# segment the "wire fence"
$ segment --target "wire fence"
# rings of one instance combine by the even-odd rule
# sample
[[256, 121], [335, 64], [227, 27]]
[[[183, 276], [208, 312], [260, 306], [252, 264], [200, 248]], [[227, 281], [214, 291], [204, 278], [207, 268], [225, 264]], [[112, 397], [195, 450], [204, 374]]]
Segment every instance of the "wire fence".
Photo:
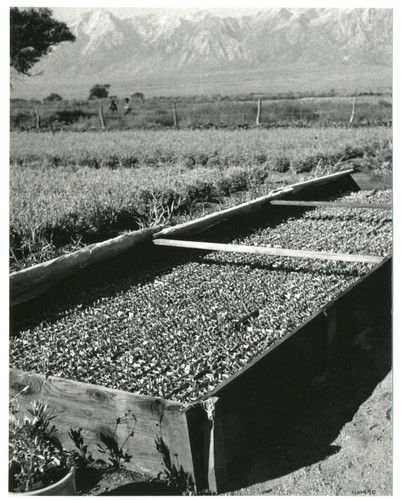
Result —
[[178, 101], [171, 98], [130, 100], [126, 99], [100, 99], [88, 101], [37, 102], [31, 101], [16, 102], [11, 104], [10, 123], [11, 129], [53, 129], [68, 128], [77, 130], [98, 129], [171, 127], [176, 128], [279, 126], [296, 125], [300, 126], [327, 125], [390, 125], [392, 121], [392, 100], [390, 96], [366, 96], [358, 98], [316, 98], [248, 101], [222, 100], [201, 102], [188, 99]]

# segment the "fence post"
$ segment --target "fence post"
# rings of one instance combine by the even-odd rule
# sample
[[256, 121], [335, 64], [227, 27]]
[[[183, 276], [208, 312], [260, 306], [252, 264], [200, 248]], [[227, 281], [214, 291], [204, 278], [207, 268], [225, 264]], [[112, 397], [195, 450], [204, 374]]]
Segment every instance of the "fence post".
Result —
[[36, 129], [40, 129], [41, 125], [41, 123], [38, 107], [35, 108], [36, 122]]
[[105, 122], [103, 111], [103, 105], [101, 102], [99, 105], [99, 115], [102, 129], [104, 130], [106, 125]]
[[174, 127], [177, 128], [178, 128], [178, 122], [177, 118], [176, 105], [174, 101], [173, 101], [172, 105], [173, 109], [173, 119]]
[[354, 124], [353, 123], [355, 112], [356, 101], [356, 97], [354, 97], [352, 108], [352, 111], [351, 116], [349, 122], [350, 125]]
[[258, 99], [257, 110], [256, 121], [256, 125], [259, 126], [260, 124], [261, 108], [261, 99]]

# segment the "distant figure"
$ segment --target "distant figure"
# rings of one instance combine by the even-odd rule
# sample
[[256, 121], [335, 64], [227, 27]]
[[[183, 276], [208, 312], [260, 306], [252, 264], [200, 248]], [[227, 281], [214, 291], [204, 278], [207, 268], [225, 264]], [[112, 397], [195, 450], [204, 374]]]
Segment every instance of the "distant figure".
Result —
[[117, 103], [116, 105], [115, 99], [111, 99], [108, 106], [110, 110], [110, 111], [115, 112], [117, 112], [118, 108], [117, 107]]
[[129, 114], [130, 114], [132, 109], [131, 110], [130, 100], [129, 98], [125, 98], [124, 113], [124, 115]]

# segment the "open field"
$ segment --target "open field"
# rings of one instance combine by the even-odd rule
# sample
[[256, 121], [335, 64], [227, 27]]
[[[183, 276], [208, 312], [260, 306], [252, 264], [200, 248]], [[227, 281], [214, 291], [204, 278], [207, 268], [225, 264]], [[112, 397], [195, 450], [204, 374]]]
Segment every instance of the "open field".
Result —
[[[115, 94], [122, 98], [138, 91], [144, 93], [146, 97], [171, 96], [215, 95], [217, 94], [234, 96], [245, 93], [257, 93], [274, 95], [295, 92], [305, 94], [312, 93], [319, 95], [331, 92], [335, 89], [335, 94], [348, 95], [357, 92], [391, 92], [393, 72], [392, 67], [379, 65], [372, 72], [372, 66], [354, 65], [343, 64], [335, 67], [331, 64], [324, 66], [320, 64], [296, 64], [292, 62], [289, 66], [269, 67], [251, 71], [247, 68], [228, 72], [226, 68], [209, 74], [186, 72], [166, 74], [164, 80], [155, 82], [153, 78], [140, 78], [133, 80], [122, 81], [118, 78], [114, 80], [113, 75], [108, 75], [106, 82], [93, 81], [93, 83], [111, 83], [111, 94]], [[44, 98], [54, 91], [66, 98], [84, 99], [88, 96], [90, 87], [86, 78], [72, 81], [61, 77], [58, 82], [54, 81], [49, 82], [44, 73], [32, 79], [17, 82], [12, 92], [12, 96], [27, 98]]]
[[392, 137], [390, 127], [348, 128], [333, 128], [283, 129], [254, 129], [245, 131], [211, 130], [122, 131], [84, 134], [71, 132], [47, 133], [11, 133], [10, 162], [10, 199], [11, 267], [16, 269], [47, 260], [83, 244], [108, 238], [122, 231], [155, 224], [171, 223], [178, 217], [190, 217], [205, 202], [216, 204], [227, 203], [227, 197], [239, 192], [249, 191], [248, 196], [265, 191], [278, 183], [326, 173], [344, 168], [343, 162], [350, 160], [361, 171], [390, 173], [392, 166]]
[[[102, 103], [106, 129], [160, 128], [174, 127], [173, 103], [174, 101], [179, 128], [235, 127], [251, 127], [256, 124], [257, 106], [258, 98], [262, 102], [260, 125], [270, 127], [294, 125], [301, 127], [336, 125], [344, 125], [349, 122], [352, 112], [354, 95], [338, 96], [330, 93], [320, 96], [288, 92], [284, 94], [258, 94], [233, 96], [157, 97], [131, 100], [132, 112], [124, 116], [123, 108], [125, 103], [123, 98], [116, 99], [118, 109], [115, 113], [108, 109], [108, 99], [98, 100], [32, 101], [16, 100], [11, 101], [10, 125], [12, 129], [20, 130], [35, 129], [37, 125], [37, 115], [40, 115], [40, 126], [45, 129], [92, 130], [102, 128], [99, 116], [99, 107]], [[378, 124], [389, 124], [392, 120], [392, 94], [384, 91], [383, 95], [356, 94], [355, 112], [353, 122], [355, 126], [364, 126]]]

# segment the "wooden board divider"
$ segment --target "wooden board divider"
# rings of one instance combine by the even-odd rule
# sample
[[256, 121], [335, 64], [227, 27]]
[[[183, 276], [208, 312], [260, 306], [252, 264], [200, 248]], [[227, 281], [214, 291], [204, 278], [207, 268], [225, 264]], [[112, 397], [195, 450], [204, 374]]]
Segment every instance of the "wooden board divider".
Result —
[[316, 201], [285, 200], [274, 200], [270, 201], [270, 205], [279, 206], [302, 207], [323, 207], [338, 208], [361, 209], [374, 209], [391, 210], [393, 205], [389, 204], [382, 204], [354, 203], [338, 202]]
[[190, 241], [179, 240], [159, 238], [152, 241], [154, 245], [171, 247], [195, 249], [200, 250], [253, 254], [299, 258], [318, 259], [323, 260], [368, 263], [380, 263], [384, 257], [371, 255], [362, 255], [321, 252], [305, 250], [288, 249], [269, 247], [254, 246], [235, 244], [227, 244], [210, 242]]

